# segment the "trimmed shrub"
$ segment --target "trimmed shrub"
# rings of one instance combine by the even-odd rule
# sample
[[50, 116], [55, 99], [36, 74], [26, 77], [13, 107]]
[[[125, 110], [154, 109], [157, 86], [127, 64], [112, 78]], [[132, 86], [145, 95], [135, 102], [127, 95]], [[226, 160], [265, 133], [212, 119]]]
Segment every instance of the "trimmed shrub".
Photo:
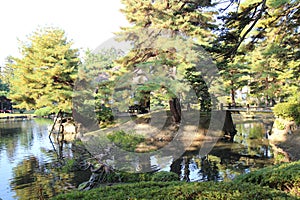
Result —
[[177, 174], [173, 172], [170, 172], [162, 171], [160, 172], [154, 173], [152, 177], [151, 176], [151, 181], [158, 181], [162, 182], [173, 181], [178, 181], [179, 179], [179, 178], [178, 174]]
[[112, 172], [108, 174], [106, 174], [102, 173], [101, 176], [105, 176], [105, 179], [103, 179], [102, 177], [101, 182], [98, 183], [98, 186], [101, 186], [101, 184], [114, 183], [132, 183], [150, 181], [159, 181], [163, 182], [170, 181], [178, 181], [179, 179], [178, 175], [176, 173], [170, 172], [166, 172], [146, 173], [136, 173], [120, 172], [116, 171], [118, 172]]
[[282, 164], [265, 168], [246, 174], [241, 175], [234, 179], [234, 183], [241, 184], [246, 182], [258, 185], [265, 186], [279, 190], [284, 191], [290, 192], [290, 193], [295, 195], [300, 196], [300, 161], [296, 161], [298, 162], [286, 163]]
[[[198, 182], [190, 183], [175, 181], [162, 182], [158, 180], [164, 180], [176, 177], [170, 172], [159, 172], [152, 174], [119, 174], [123, 180], [131, 181], [135, 181], [136, 183], [119, 184], [117, 185], [102, 187], [88, 191], [82, 192], [75, 191], [70, 193], [64, 194], [54, 197], [56, 200], [79, 199], [152, 199], [224, 199], [228, 200], [261, 199], [300, 199], [295, 196], [300, 194], [300, 161], [283, 164], [265, 168], [246, 174], [239, 176], [231, 182]], [[140, 180], [148, 181], [150, 182], [144, 182]]]
[[240, 200], [249, 199], [253, 200], [270, 199], [298, 199], [280, 191], [261, 186], [257, 186], [247, 183], [238, 184], [221, 182], [213, 182], [191, 183], [181, 182], [177, 182], [144, 182], [129, 184], [123, 184], [103, 187], [88, 191], [82, 192], [74, 192], [61, 195], [55, 197], [52, 199], [61, 200], [75, 199], [87, 200], [94, 199], [92, 200], [102, 199], [100, 200], [112, 199], [116, 200], [121, 199], [193, 199], [213, 199]]
[[150, 181], [151, 179], [151, 175], [153, 174], [149, 173], [134, 173], [120, 172], [119, 174], [117, 173], [120, 178], [121, 182], [124, 183], [133, 183], [137, 182]]

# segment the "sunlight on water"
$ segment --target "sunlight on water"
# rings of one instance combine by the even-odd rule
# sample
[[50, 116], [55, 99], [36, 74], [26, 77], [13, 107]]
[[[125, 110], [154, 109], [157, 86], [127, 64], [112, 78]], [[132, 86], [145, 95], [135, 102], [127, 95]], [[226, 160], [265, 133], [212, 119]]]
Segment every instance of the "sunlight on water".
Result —
[[[79, 179], [80, 184], [83, 180], [81, 174], [62, 172], [56, 169], [60, 164], [57, 159], [57, 153], [53, 147], [48, 135], [48, 127], [53, 121], [27, 120], [21, 121], [8, 121], [0, 123], [0, 189], [0, 196], [3, 200], [18, 199], [38, 199], [41, 194], [45, 197], [50, 197], [67, 190], [66, 186]], [[206, 156], [199, 156], [199, 150], [201, 147], [201, 143], [191, 150], [186, 151], [181, 157], [174, 159], [171, 155], [161, 156], [153, 155], [149, 157], [133, 160], [129, 160], [130, 164], [137, 171], [141, 171], [145, 168], [149, 168], [152, 171], [171, 171], [177, 173], [183, 181], [222, 181], [231, 180], [238, 175], [244, 173], [273, 164], [273, 154], [266, 137], [267, 132], [273, 120], [256, 120], [235, 120], [237, 133], [234, 138], [233, 142], [225, 141], [220, 140]], [[72, 158], [71, 143], [69, 144], [64, 144], [64, 156]]]
[[[1, 138], [0, 143], [0, 180], [1, 178], [0, 187], [2, 188], [0, 191], [0, 197], [5, 200], [14, 199], [31, 199], [38, 198], [40, 192], [46, 193], [49, 196], [55, 194], [55, 190], [51, 191], [43, 191], [47, 185], [56, 185], [55, 181], [56, 175], [54, 171], [49, 171], [47, 166], [56, 159], [53, 153], [53, 148], [48, 136], [48, 126], [53, 121], [37, 119], [38, 120], [5, 121], [0, 123], [0, 134]], [[48, 190], [52, 190], [49, 186]]]
[[188, 151], [180, 158], [174, 161], [170, 158], [166, 163], [171, 162], [170, 166], [161, 167], [160, 171], [172, 171], [180, 175], [181, 180], [190, 181], [216, 181], [231, 180], [238, 175], [249, 172], [256, 169], [271, 165], [274, 163], [272, 150], [266, 138], [266, 133], [273, 122], [272, 120], [250, 119], [252, 120], [235, 120], [236, 124], [237, 134], [235, 135], [233, 143], [223, 141], [219, 141], [208, 155], [204, 157], [199, 156], [199, 150]]

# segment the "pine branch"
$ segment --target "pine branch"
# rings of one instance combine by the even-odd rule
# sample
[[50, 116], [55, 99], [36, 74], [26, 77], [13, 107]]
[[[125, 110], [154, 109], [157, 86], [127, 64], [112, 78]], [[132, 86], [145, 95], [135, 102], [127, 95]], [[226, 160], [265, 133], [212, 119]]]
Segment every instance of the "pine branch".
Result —
[[257, 16], [254, 20], [252, 24], [251, 25], [242, 36], [240, 39], [240, 40], [236, 46], [235, 46], [233, 50], [228, 53], [230, 54], [226, 54], [230, 57], [233, 58], [233, 57], [236, 53], [238, 49], [247, 36], [255, 26], [257, 23], [261, 18], [266, 8], [266, 0], [263, 0], [261, 4], [261, 8]]

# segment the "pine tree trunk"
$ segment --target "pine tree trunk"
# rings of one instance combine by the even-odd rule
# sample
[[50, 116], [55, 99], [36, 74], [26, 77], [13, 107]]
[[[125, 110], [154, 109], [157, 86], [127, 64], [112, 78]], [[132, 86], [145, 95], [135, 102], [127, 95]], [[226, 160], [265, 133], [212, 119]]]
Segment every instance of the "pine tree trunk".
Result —
[[[265, 101], [265, 107], [267, 108], [269, 105], [268, 98], [269, 100], [269, 95], [267, 94], [265, 98], [266, 98]], [[267, 91], [269, 88], [268, 81], [268, 77], [266, 77], [265, 80], [265, 87]]]
[[178, 98], [172, 98], [169, 102], [170, 110], [173, 120], [175, 123], [179, 123], [181, 120], [181, 109], [180, 102]]
[[233, 107], [237, 106], [236, 105], [235, 98], [235, 90], [233, 88], [233, 84], [234, 84], [232, 80], [231, 82], [231, 88], [232, 86], [231, 91], [231, 102]]

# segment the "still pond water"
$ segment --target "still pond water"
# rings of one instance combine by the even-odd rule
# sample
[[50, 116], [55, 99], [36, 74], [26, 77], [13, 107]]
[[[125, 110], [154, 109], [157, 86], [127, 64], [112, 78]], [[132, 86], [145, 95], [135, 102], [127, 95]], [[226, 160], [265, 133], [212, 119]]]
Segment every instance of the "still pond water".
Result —
[[[53, 196], [78, 186], [82, 182], [89, 180], [89, 174], [82, 172], [72, 173], [68, 173], [57, 170], [57, 166], [61, 165], [58, 159], [57, 145], [52, 143], [49, 139], [48, 134], [48, 127], [52, 124], [52, 120], [41, 119], [10, 121], [0, 121], [0, 198], [4, 200], [17, 199], [38, 199], [41, 193], [49, 197]], [[156, 160], [152, 157], [153, 163], [163, 162], [164, 167], [160, 170], [167, 170], [175, 172], [180, 175], [182, 180], [193, 181], [205, 181], [210, 180], [221, 181], [231, 179], [242, 173], [246, 173], [254, 169], [265, 167], [274, 163], [272, 150], [269, 145], [265, 134], [270, 128], [273, 119], [265, 116], [261, 118], [248, 120], [239, 120], [240, 116], [235, 116], [234, 119], [238, 133], [235, 135], [233, 143], [225, 142], [218, 142], [205, 160], [200, 158], [197, 152], [186, 152], [183, 156], [176, 160], [169, 158], [162, 160]], [[64, 157], [72, 158], [71, 144], [65, 144], [63, 151]]]

